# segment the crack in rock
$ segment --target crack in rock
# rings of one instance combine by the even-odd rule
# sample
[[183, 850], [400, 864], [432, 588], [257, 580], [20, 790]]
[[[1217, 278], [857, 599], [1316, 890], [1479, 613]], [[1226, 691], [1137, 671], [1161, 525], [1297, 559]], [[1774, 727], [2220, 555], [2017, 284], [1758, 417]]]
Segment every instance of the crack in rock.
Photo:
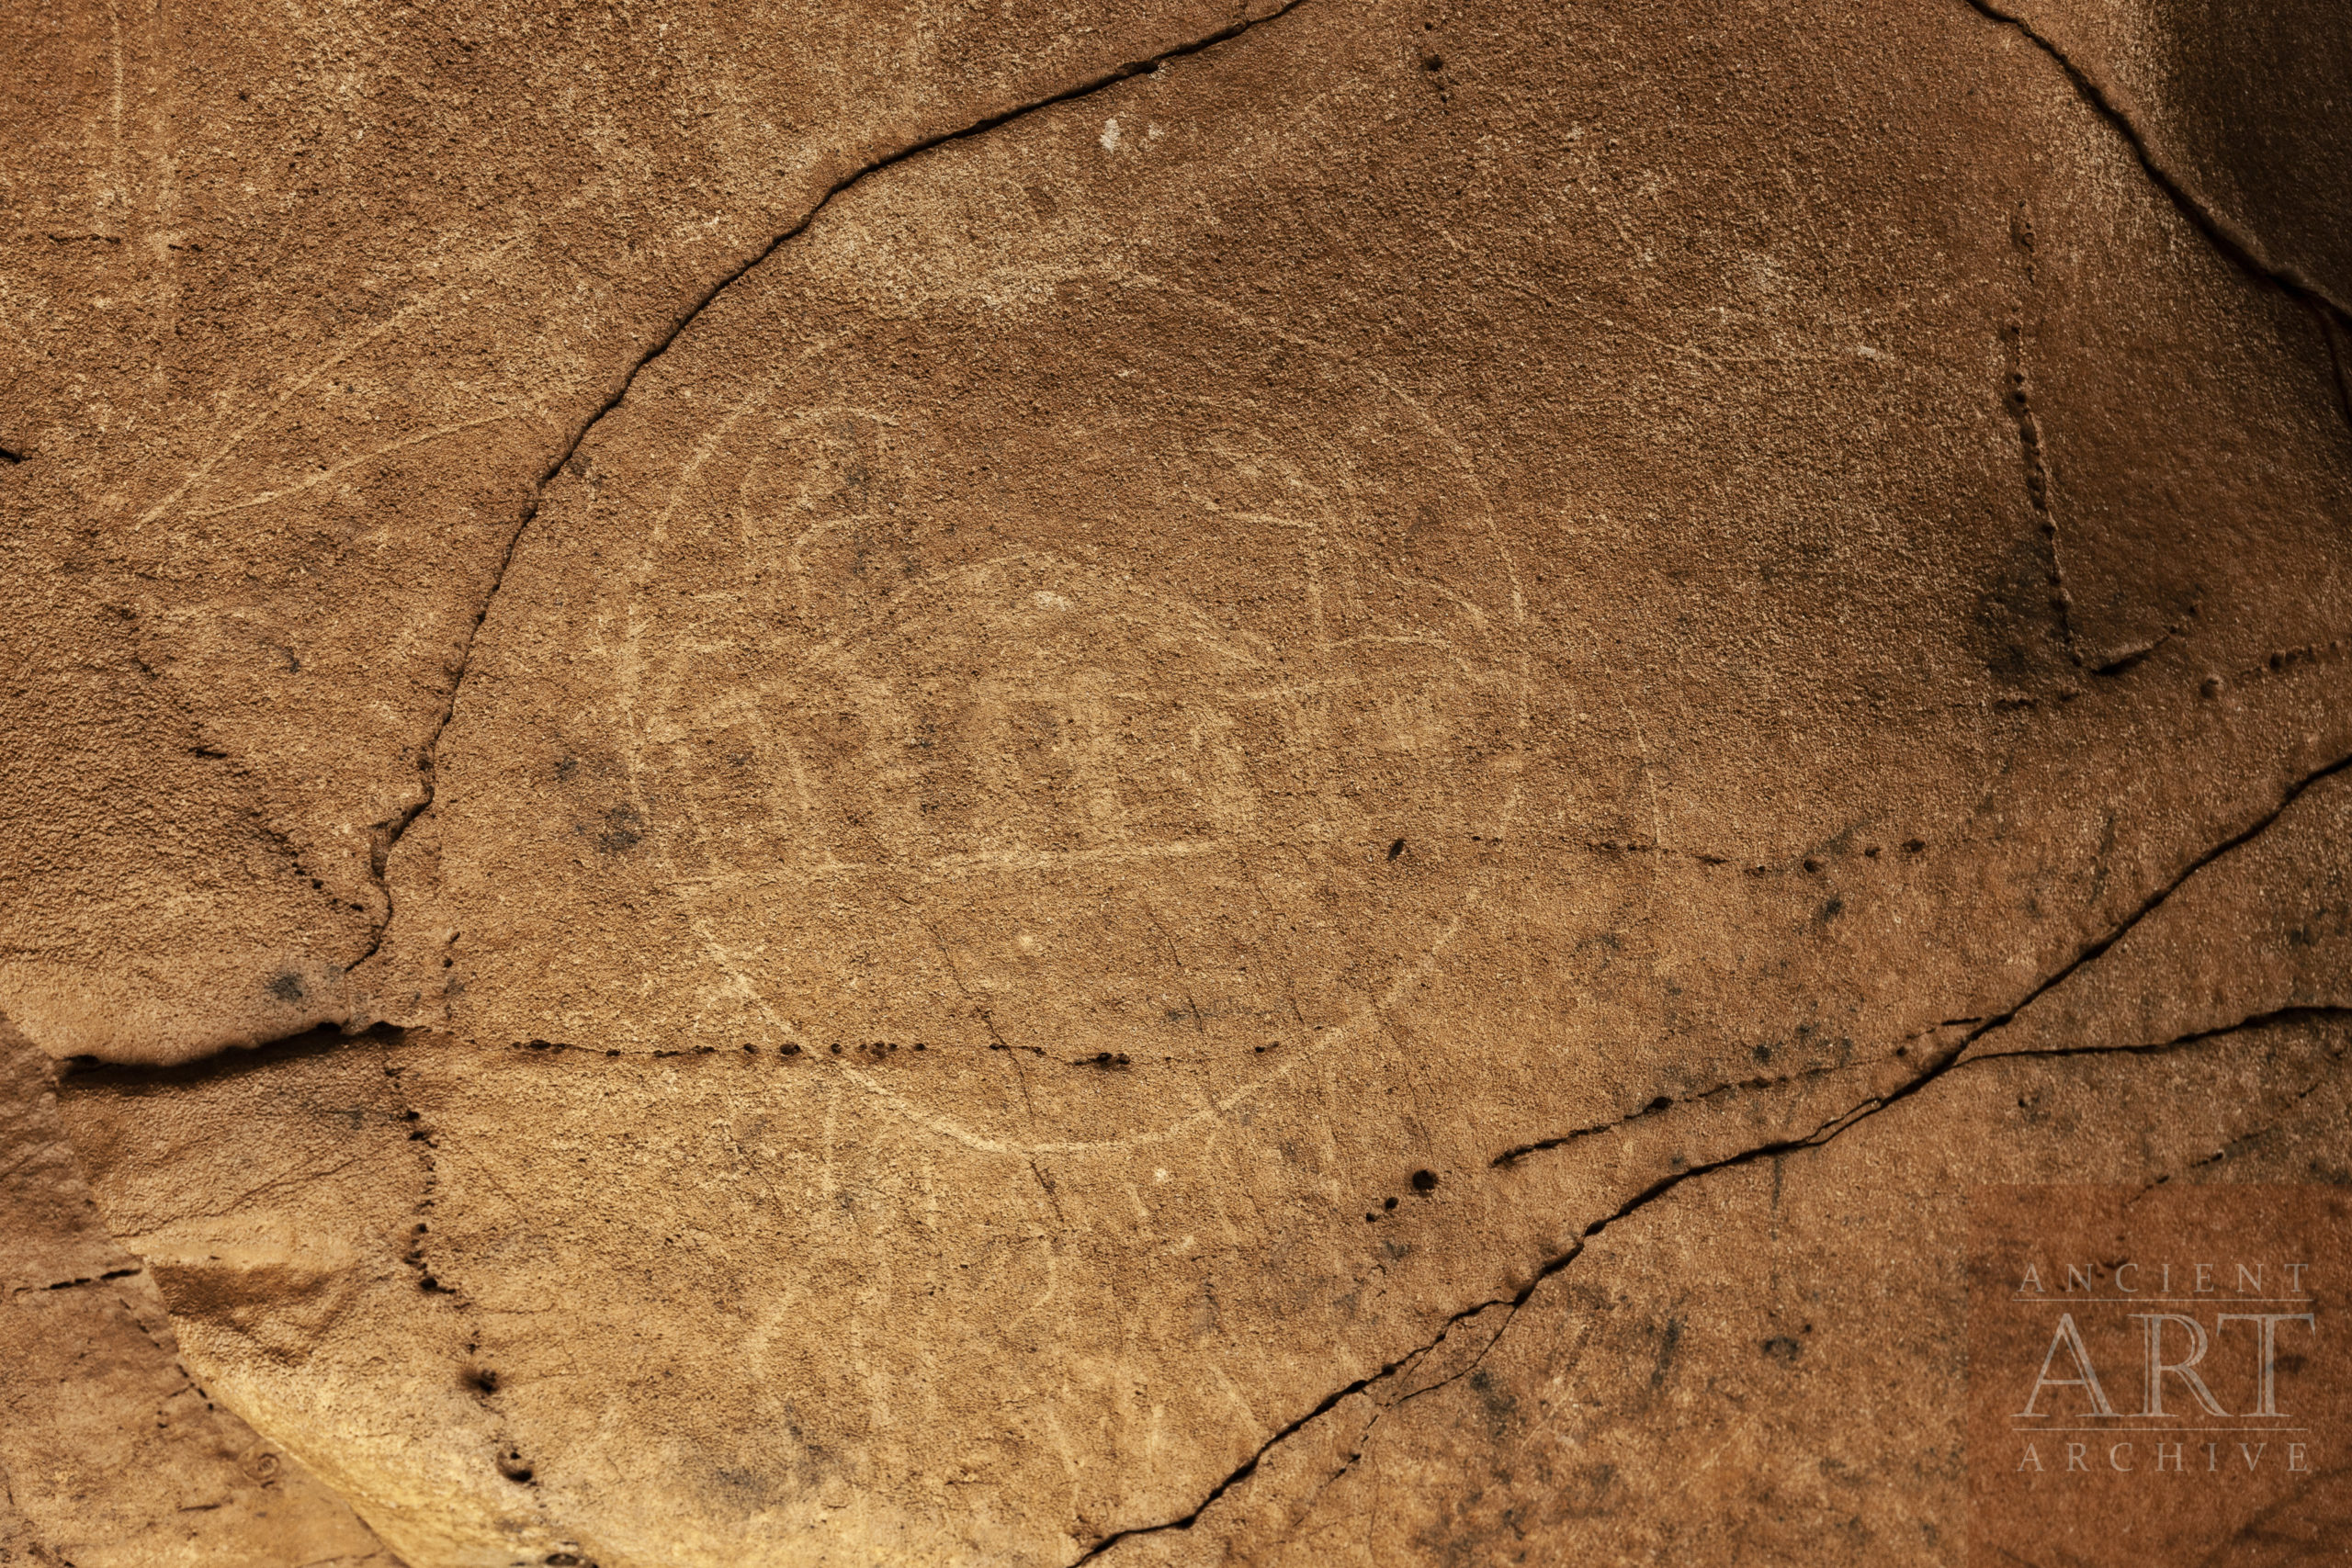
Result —
[[[798, 219], [707, 289], [630, 367], [611, 394], [582, 425], [533, 484], [531, 497], [509, 535], [489, 584], [467, 630], [449, 692], [419, 751], [420, 797], [393, 817], [372, 826], [371, 874], [385, 895], [385, 914], [364, 951], [345, 968], [345, 974], [357, 969], [379, 953], [395, 917], [385, 873], [390, 855], [408, 829], [435, 802], [435, 760], [469, 671], [481, 628], [500, 592], [522, 538], [537, 515], [547, 490], [601, 422], [623, 404], [639, 376], [667, 351], [718, 298], [812, 224], [836, 197], [876, 174], [942, 146], [975, 138], [1035, 113], [1091, 96], [1174, 61], [1204, 51], [1285, 17], [1306, 0], [1285, 0], [1276, 8], [1258, 17], [1246, 17], [1207, 35], [1139, 60], [1122, 62], [1077, 85], [954, 130], [917, 141], [865, 164], [827, 187]], [[348, 1021], [355, 1032], [376, 1021], [363, 1013]]]
[[2333, 297], [2325, 288], [2290, 265], [2270, 260], [2257, 238], [2242, 232], [2229, 220], [2205, 208], [2157, 159], [2143, 133], [2082, 68], [2024, 17], [2003, 9], [1987, 0], [1962, 0], [1965, 5], [1987, 19], [2013, 30], [2057, 64], [2081, 97], [2124, 139], [2145, 173], [2183, 215], [2219, 252], [2247, 272], [2273, 285], [2299, 301], [2318, 308], [2339, 323], [2352, 321], [2352, 306]]
[[[2238, 1151], [2278, 1130], [2301, 1105], [2335, 1076], [2324, 1072], [2309, 1082], [2290, 1100], [2279, 1114], [2259, 1126], [2228, 1140], [2219, 1149], [2175, 1171], [2167, 1172], [2141, 1189], [2132, 1202], [2175, 1179], [2230, 1158]], [[2351, 1009], [2306, 1010], [2336, 1016], [2352, 1015]], [[2215, 1034], [2230, 1032], [2224, 1030], [2209, 1032]]]
[[69, 1290], [135, 1276], [142, 1271], [140, 1266], [108, 1270], [96, 1275], [73, 1278], [44, 1284], [18, 1286], [11, 1294], [18, 1295]]
[[[2091, 1055], [2151, 1054], [2188, 1048], [2252, 1029], [2304, 1017], [2352, 1017], [2352, 1008], [2322, 1007], [2277, 1010], [2164, 1042], [2130, 1046], [1989, 1054], [1943, 1065], [1884, 1096], [1866, 1100], [1801, 1136], [1770, 1142], [1664, 1177], [1611, 1212], [1589, 1224], [1570, 1248], [1545, 1262], [1525, 1286], [1510, 1297], [1489, 1298], [1451, 1314], [1432, 1338], [1328, 1396], [1306, 1414], [1280, 1429], [1207, 1494], [1200, 1505], [1177, 1519], [1115, 1531], [1073, 1561], [1071, 1568], [1092, 1560], [1124, 1539], [1192, 1528], [1210, 1506], [1253, 1473], [1274, 1449], [1353, 1394], [1366, 1392], [1418, 1364], [1444, 1342], [1458, 1325], [1496, 1307], [1506, 1309], [1505, 1320], [1468, 1365], [1425, 1389], [1407, 1394], [1381, 1412], [1450, 1383], [1473, 1371], [1508, 1330], [1514, 1316], [1545, 1280], [1575, 1262], [1591, 1238], [1685, 1182], [1711, 1173], [1775, 1156], [1824, 1146], [1848, 1130], [1954, 1070], [1994, 1061]], [[2218, 1153], [2184, 1168], [2193, 1171], [2278, 1125], [2276, 1121], [2233, 1140]], [[1362, 1440], [1378, 1420], [1376, 1414], [1340, 1473], [1362, 1459]], [[2326, 1080], [2323, 1077], [2303, 1089], [2290, 1104], [2299, 1104]]]
[[[1486, 1299], [1448, 1315], [1431, 1338], [1321, 1399], [1312, 1409], [1278, 1429], [1211, 1490], [1195, 1507], [1175, 1519], [1122, 1529], [1105, 1537], [1072, 1562], [1072, 1568], [1094, 1559], [1125, 1538], [1189, 1529], [1216, 1500], [1250, 1476], [1273, 1449], [1353, 1394], [1368, 1391], [1435, 1350], [1461, 1324], [1497, 1306], [1508, 1309], [1504, 1325], [1488, 1342], [1489, 1349], [1540, 1286], [1579, 1257], [1589, 1240], [1684, 1184], [1714, 1172], [1826, 1145], [1844, 1132], [1928, 1087], [1960, 1066], [2010, 1057], [2087, 1055], [2100, 1050], [2154, 1051], [2180, 1048], [2290, 1016], [2352, 1014], [2352, 1009], [2296, 1008], [2254, 1015], [2234, 1024], [2151, 1045], [2051, 1052], [1989, 1053], [1962, 1059], [1968, 1046], [2012, 1022], [2025, 1009], [2112, 948], [2203, 868], [2265, 832], [2305, 791], [2352, 765], [2352, 751], [2300, 777], [2252, 826], [2206, 850], [2108, 931], [2034, 986], [2013, 1006], [1975, 1024], [1963, 1037], [1942, 1050], [1918, 1075], [1884, 1094], [1868, 1097], [1803, 1134], [1757, 1145], [1723, 1157], [1668, 1173], [1584, 1228], [1571, 1247], [1541, 1264], [1523, 1286], [1510, 1296]], [[1501, 1166], [1540, 1147], [1555, 1147], [1611, 1125], [1604, 1123], [1499, 1156], [1492, 1165]], [[1663, 1109], [1655, 1101], [1621, 1120], [1631, 1121]]]

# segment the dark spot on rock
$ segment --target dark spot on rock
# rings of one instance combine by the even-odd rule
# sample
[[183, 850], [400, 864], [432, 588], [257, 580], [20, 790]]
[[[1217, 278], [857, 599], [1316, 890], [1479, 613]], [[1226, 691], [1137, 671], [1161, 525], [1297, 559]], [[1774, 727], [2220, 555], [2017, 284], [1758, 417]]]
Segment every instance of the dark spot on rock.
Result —
[[534, 1471], [525, 1461], [517, 1449], [510, 1446], [498, 1452], [496, 1465], [501, 1474], [511, 1481], [520, 1483], [530, 1483], [534, 1476]]
[[1822, 905], [1818, 918], [1825, 922], [1835, 918], [1841, 913], [1844, 908], [1842, 898], [1834, 897]]
[[1393, 862], [1401, 856], [1406, 847], [1406, 840], [1401, 837], [1392, 842], [1386, 853], [1386, 860]]
[[1906, 852], [1915, 854], [1923, 852], [1927, 846], [1925, 840], [1916, 838], [1905, 840], [1903, 848]]
[[494, 1394], [500, 1386], [498, 1375], [494, 1370], [487, 1368], [469, 1367], [461, 1371], [460, 1380], [462, 1384], [481, 1394]]
[[288, 971], [277, 976], [269, 982], [268, 990], [273, 997], [281, 1001], [293, 1002], [302, 1000], [304, 992], [300, 976]]
[[1761, 1350], [1766, 1357], [1786, 1364], [1792, 1364], [1801, 1352], [1802, 1347], [1796, 1339], [1784, 1336], [1776, 1336], [1762, 1342]]
[[1396, 1208], [1398, 1201], [1396, 1197], [1390, 1196], [1384, 1200], [1383, 1209], [1392, 1211]]
[[1821, 868], [1820, 863], [1816, 859], [1807, 858], [1803, 863], [1803, 869], [1809, 874], [1817, 874]]
[[1423, 1168], [1413, 1172], [1409, 1182], [1417, 1192], [1426, 1194], [1434, 1190], [1439, 1184], [1439, 1177], [1432, 1171]]
[[800, 1055], [802, 1048], [797, 1043], [788, 1043], [782, 1047], [781, 1055], [787, 1057]]
[[620, 806], [605, 813], [605, 830], [597, 837], [596, 845], [600, 852], [609, 855], [624, 852], [643, 841], [645, 825], [642, 817], [632, 806]]
[[1756, 1060], [1759, 1063], [1768, 1063], [1771, 1060], [1772, 1047], [1769, 1044], [1758, 1044], [1753, 1048], [1753, 1054]]
[[1673, 1103], [1671, 1097], [1660, 1095], [1649, 1101], [1645, 1109], [1651, 1113], [1659, 1112], [1670, 1108]]

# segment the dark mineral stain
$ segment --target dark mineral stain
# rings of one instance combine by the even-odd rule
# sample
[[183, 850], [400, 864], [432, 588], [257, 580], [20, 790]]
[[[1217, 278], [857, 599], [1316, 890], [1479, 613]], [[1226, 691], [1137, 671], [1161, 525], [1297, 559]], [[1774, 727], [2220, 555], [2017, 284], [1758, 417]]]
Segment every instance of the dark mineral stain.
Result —
[[597, 837], [596, 845], [600, 852], [609, 855], [622, 853], [641, 842], [644, 836], [644, 819], [633, 807], [622, 806], [612, 808], [605, 814], [605, 830]]

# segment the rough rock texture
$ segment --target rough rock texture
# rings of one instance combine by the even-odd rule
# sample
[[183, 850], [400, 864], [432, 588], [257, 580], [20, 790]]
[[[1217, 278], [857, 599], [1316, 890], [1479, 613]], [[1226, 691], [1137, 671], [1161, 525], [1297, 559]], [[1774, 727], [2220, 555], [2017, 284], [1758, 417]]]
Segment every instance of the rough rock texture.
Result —
[[59, 1125], [46, 1059], [11, 1029], [0, 1029], [0, 1562], [62, 1565], [243, 1563], [301, 1568], [318, 1564], [391, 1564], [394, 1561], [345, 1504], [277, 1445], [263, 1439], [187, 1374], [153, 1274], [108, 1237]]
[[[1967, 1562], [1969, 1190], [1996, 1184], [2345, 1183], [2352, 962], [2352, 408], [2346, 383], [2352, 27], [2328, 8], [2048, 6], [1303, 4], [794, 12], [742, 6], [40, 15], [8, 69], [6, 622], [15, 757], [0, 797], [0, 1011], [16, 1024], [9, 1329], [6, 1551], [106, 1561], [553, 1562]], [[2197, 1548], [2334, 1562], [2352, 1503], [2334, 1479]], [[60, 1454], [120, 1479], [66, 1525]]]
[[[2344, 1019], [2260, 1025], [2167, 1055], [2160, 1077], [2142, 1058], [2103, 1055], [1989, 1059], [1829, 1141], [1691, 1181], [1595, 1235], [1575, 1260], [1516, 1303], [1489, 1306], [1454, 1325], [1446, 1339], [1345, 1394], [1182, 1529], [1131, 1535], [1097, 1558], [1104, 1564], [1642, 1562], [1722, 1563], [1962, 1562], [1968, 1455], [1961, 1406], [1920, 1393], [1951, 1389], [1966, 1376], [1965, 1222], [1960, 1183], [2340, 1180], [2352, 1120]], [[2177, 1562], [2340, 1562], [2347, 1498], [2340, 1467], [2253, 1538], [2205, 1540]], [[2084, 1133], [2120, 1122], [2147, 1124], [2153, 1135], [2129, 1147]], [[2337, 1156], [2314, 1170], [2312, 1149]]]
[[6, 477], [11, 728], [40, 736], [39, 754], [9, 779], [10, 812], [42, 840], [12, 851], [0, 955], [11, 1017], [51, 1049], [169, 1061], [347, 1016], [337, 976], [369, 950], [387, 913], [377, 877], [386, 847], [431, 793], [432, 750], [483, 604], [544, 479], [648, 354], [841, 182], [878, 162], [1228, 28], [1250, 13], [1209, 6], [818, 8], [693, 2], [616, 6], [183, 8], [27, 7], [5, 71], [10, 170], [0, 290], [12, 329], [0, 371], [0, 446], [17, 458]]

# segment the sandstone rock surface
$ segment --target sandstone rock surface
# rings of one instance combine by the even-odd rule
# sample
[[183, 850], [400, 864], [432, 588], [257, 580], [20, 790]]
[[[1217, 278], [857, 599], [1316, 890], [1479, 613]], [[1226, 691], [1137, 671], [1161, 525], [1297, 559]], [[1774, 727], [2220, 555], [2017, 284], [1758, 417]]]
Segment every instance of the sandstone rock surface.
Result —
[[[1985, 1453], [1968, 1405], [1973, 1194], [1996, 1189], [2308, 1188], [2340, 1220], [2352, 980], [2352, 391], [2346, 382], [2352, 27], [2329, 8], [2041, 5], [1296, 4], [1240, 7], [610, 6], [41, 14], [8, 73], [6, 705], [21, 744], [0, 793], [0, 999], [10, 1064], [0, 1561], [446, 1562], [1973, 1562]], [[2167, 1540], [2216, 1561], [2326, 1561], [2348, 1536], [2340, 1431], [2317, 1480]]]

